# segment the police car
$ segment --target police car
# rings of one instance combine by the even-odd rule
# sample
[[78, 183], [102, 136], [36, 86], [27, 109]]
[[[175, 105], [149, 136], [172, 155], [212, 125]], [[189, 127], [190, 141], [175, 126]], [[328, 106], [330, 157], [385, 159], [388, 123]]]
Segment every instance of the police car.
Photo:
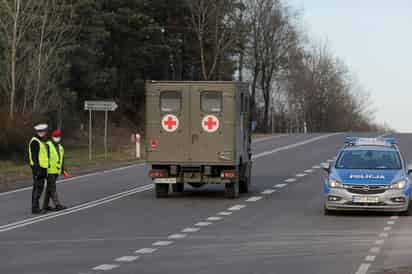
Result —
[[409, 179], [412, 169], [407, 169], [405, 161], [401, 154], [394, 138], [368, 138], [348, 137], [345, 141], [345, 146], [340, 151], [334, 163], [322, 167], [329, 173], [324, 182], [324, 211], [326, 215], [339, 210], [357, 210], [384, 211], [399, 212], [406, 215], [410, 215], [410, 202], [411, 184]]

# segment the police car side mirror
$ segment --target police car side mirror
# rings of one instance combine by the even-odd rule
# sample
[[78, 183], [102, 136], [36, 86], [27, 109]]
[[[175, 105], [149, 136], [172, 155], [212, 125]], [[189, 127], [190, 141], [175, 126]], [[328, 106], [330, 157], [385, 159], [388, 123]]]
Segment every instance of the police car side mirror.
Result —
[[408, 171], [408, 176], [412, 174], [412, 167], [410, 166], [409, 165], [408, 169], [407, 173]]
[[331, 168], [329, 163], [325, 164], [327, 163], [323, 164], [322, 163], [321, 168], [328, 173], [330, 173]]

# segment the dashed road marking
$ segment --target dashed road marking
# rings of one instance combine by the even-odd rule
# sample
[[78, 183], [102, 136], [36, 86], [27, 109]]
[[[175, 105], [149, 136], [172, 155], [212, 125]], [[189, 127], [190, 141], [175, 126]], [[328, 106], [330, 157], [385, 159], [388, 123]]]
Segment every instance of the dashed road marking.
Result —
[[227, 209], [230, 211], [237, 211], [242, 209], [247, 206], [244, 205], [237, 205], [233, 206]]
[[286, 184], [278, 184], [273, 186], [276, 188], [282, 188], [288, 185]]
[[174, 242], [172, 241], [158, 241], [152, 244], [154, 246], [167, 246], [172, 244]]
[[384, 227], [384, 231], [389, 231], [393, 228], [389, 226], [388, 226], [386, 227]]
[[108, 271], [116, 268], [120, 266], [119, 265], [113, 264], [104, 264], [97, 266], [92, 269], [95, 270]]
[[136, 260], [140, 257], [138, 256], [122, 256], [124, 257], [120, 257], [114, 260], [117, 262], [131, 262]]
[[312, 169], [308, 169], [308, 170], [303, 171], [306, 173], [313, 173], [313, 170]]
[[387, 238], [388, 237], [388, 233], [383, 232], [385, 233], [381, 233], [380, 232], [379, 237], [383, 238]]
[[139, 254], [150, 254], [156, 251], [158, 249], [156, 248], [142, 248], [140, 249], [135, 251], [134, 253]]
[[380, 253], [381, 249], [380, 247], [373, 247], [368, 251], [371, 253], [377, 254]]
[[382, 245], [383, 244], [385, 240], [381, 239], [380, 240], [376, 240], [375, 243], [377, 245]]
[[373, 262], [376, 258], [376, 256], [374, 255], [369, 255], [365, 257], [365, 261], [369, 262]]
[[277, 191], [272, 189], [271, 189], [267, 189], [269, 190], [266, 190], [260, 193], [266, 195], [272, 194]]
[[213, 217], [215, 216], [207, 218], [207, 221], [218, 221], [224, 219], [221, 217]]
[[197, 232], [201, 229], [199, 228], [193, 228], [189, 227], [191, 228], [186, 228], [181, 231], [184, 233], [190, 233]]
[[246, 202], [254, 202], [258, 201], [262, 199], [262, 197], [256, 196], [254, 197], [252, 197], [246, 200]]
[[311, 168], [315, 169], [321, 169], [321, 166], [317, 165], [316, 165]]
[[297, 180], [294, 178], [288, 178], [290, 179], [286, 179], [285, 182], [288, 183], [296, 182]]
[[186, 237], [188, 235], [184, 234], [171, 234], [173, 235], [169, 235], [168, 238], [169, 239], [182, 239]]
[[224, 211], [223, 212], [219, 212], [218, 215], [224, 216], [228, 216], [232, 214], [234, 212], [230, 212]]
[[395, 220], [399, 219], [399, 216], [391, 216], [390, 219]]
[[304, 177], [307, 175], [303, 173], [298, 173], [300, 174], [296, 174], [296, 177]]
[[366, 274], [370, 266], [370, 264], [364, 263], [362, 263], [355, 274]]
[[390, 225], [394, 225], [395, 223], [395, 221], [388, 221], [387, 224]]
[[194, 225], [196, 226], [203, 227], [208, 226], [212, 224], [211, 222], [199, 222]]

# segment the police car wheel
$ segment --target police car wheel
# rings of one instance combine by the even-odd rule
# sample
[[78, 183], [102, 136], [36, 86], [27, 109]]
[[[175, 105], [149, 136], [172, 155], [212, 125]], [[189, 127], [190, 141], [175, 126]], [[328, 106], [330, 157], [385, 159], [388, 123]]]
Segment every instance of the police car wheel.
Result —
[[173, 192], [178, 193], [184, 192], [184, 184], [182, 183], [175, 183], [177, 184], [173, 184], [172, 187]]
[[155, 184], [155, 190], [157, 199], [158, 198], [164, 198], [168, 197], [169, 188], [169, 184]]
[[333, 214], [333, 211], [330, 210], [325, 207], [324, 210], [324, 214], [325, 216], [329, 216]]
[[225, 197], [231, 199], [238, 198], [239, 196], [239, 182], [236, 182], [232, 183], [227, 183], [225, 186]]

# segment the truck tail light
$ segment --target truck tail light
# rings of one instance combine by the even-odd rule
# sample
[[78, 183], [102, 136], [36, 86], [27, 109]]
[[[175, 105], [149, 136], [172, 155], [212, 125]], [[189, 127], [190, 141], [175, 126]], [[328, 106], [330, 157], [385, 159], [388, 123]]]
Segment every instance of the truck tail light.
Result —
[[150, 177], [155, 178], [162, 178], [167, 176], [166, 171], [164, 170], [150, 170], [149, 175]]
[[233, 170], [225, 170], [227, 171], [222, 171], [222, 175], [221, 173], [222, 178], [228, 179], [232, 179], [236, 177], [236, 172]]

